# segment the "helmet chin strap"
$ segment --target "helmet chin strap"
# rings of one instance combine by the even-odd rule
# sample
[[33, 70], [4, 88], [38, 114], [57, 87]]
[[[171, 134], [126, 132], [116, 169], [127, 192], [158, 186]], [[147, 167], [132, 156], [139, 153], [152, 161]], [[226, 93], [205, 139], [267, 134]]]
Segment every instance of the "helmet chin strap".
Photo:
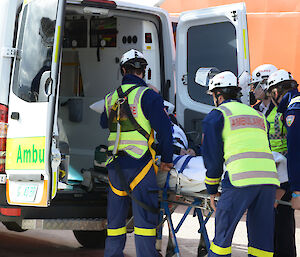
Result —
[[215, 104], [216, 102], [216, 106], [217, 108], [220, 104], [219, 103], [219, 97], [222, 95], [219, 93], [217, 94], [216, 95], [216, 100]]

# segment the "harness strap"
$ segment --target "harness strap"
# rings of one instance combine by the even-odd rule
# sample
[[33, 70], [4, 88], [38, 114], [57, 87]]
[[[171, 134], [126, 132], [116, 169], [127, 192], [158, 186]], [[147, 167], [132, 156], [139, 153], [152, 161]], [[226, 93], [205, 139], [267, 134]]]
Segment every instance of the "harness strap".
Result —
[[178, 173], [182, 173], [188, 164], [189, 162], [194, 156], [188, 156], [184, 161], [179, 171], [178, 172]]
[[179, 160], [184, 156], [182, 155], [178, 155], [180, 156], [177, 156], [173, 162], [174, 165], [176, 165]]
[[156, 164], [157, 158], [155, 158], [156, 154], [156, 153], [152, 146], [155, 140], [154, 137], [154, 132], [152, 128], [151, 130], [150, 137], [148, 143], [149, 150], [152, 158], [153, 166], [155, 172], [157, 175], [158, 170], [158, 166]]
[[[152, 161], [151, 159], [148, 163], [142, 170], [133, 180], [130, 184], [129, 186], [131, 190], [132, 191], [140, 182], [147, 174], [149, 171], [152, 165]], [[109, 184], [111, 188], [114, 193], [120, 196], [126, 196], [128, 195], [126, 191], [120, 190], [119, 190], [114, 187], [113, 186], [109, 180]]]
[[[145, 130], [144, 130], [136, 120], [133, 115], [131, 111], [130, 107], [128, 103], [128, 101], [125, 101], [123, 105], [124, 106], [124, 110], [126, 113], [129, 120], [140, 134], [144, 136], [148, 141], [150, 136], [149, 133]], [[128, 89], [125, 93], [123, 92], [121, 87], [120, 86], [117, 90], [117, 91], [119, 98], [124, 98], [126, 93], [128, 92]]]
[[[184, 169], [185, 169], [189, 162], [194, 156], [187, 156], [182, 165], [179, 171], [178, 172], [178, 173], [182, 173]], [[176, 165], [179, 160], [185, 156], [182, 155], [178, 155], [180, 156], [177, 156], [173, 162], [174, 165]]]
[[[108, 120], [109, 127], [110, 127], [113, 121], [117, 115], [117, 101], [113, 106], [111, 110], [109, 115]], [[117, 90], [118, 95], [120, 98], [124, 98], [128, 96], [128, 94], [134, 90], [135, 89], [139, 87], [140, 86], [134, 85], [136, 86], [133, 86], [124, 92], [122, 90], [122, 97], [120, 97], [118, 90], [119, 90], [120, 86]]]
[[121, 183], [121, 185], [124, 189], [124, 191], [119, 190], [115, 190], [115, 188], [110, 184], [111, 188], [114, 193], [118, 193], [122, 192], [120, 196], [125, 196], [124, 192], [134, 201], [140, 206], [147, 211], [157, 214], [161, 211], [159, 210], [161, 209], [150, 206], [139, 200], [134, 196], [132, 195], [131, 191], [146, 175], [149, 171], [153, 163], [153, 162], [152, 158], [148, 163], [137, 176], [131, 183], [130, 186], [127, 184], [126, 180], [119, 163], [115, 156], [114, 157], [113, 162]]

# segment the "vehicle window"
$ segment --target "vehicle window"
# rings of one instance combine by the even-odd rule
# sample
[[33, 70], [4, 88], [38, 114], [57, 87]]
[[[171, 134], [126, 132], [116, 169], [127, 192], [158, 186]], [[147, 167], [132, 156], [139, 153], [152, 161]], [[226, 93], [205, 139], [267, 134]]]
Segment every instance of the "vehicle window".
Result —
[[188, 76], [187, 80], [188, 84], [188, 92], [191, 98], [196, 101], [201, 103], [213, 105], [212, 98], [206, 94], [208, 87], [202, 87], [195, 83], [195, 75], [198, 68], [203, 67], [215, 67], [222, 71], [228, 70], [237, 75], [238, 66], [237, 65], [237, 54], [236, 33], [235, 28], [231, 22], [222, 22], [213, 24], [194, 26], [188, 30], [188, 64], [187, 70]]
[[27, 5], [25, 7], [23, 15], [19, 34], [18, 49], [21, 50], [21, 59], [19, 56], [16, 60], [13, 83], [13, 92], [22, 99], [28, 102], [32, 102], [47, 101], [47, 98], [41, 97], [44, 87], [40, 84], [43, 73], [51, 70], [52, 54], [53, 50], [55, 27], [57, 4], [57, 0], [50, 0], [44, 1], [33, 0]]

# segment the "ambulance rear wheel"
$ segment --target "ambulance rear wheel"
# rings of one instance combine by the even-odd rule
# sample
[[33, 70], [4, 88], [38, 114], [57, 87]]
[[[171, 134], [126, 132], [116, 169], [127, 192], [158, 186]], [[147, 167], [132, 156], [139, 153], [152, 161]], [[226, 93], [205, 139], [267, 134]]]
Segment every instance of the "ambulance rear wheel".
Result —
[[93, 248], [104, 249], [105, 247], [105, 240], [107, 236], [106, 230], [101, 230], [103, 231], [73, 231], [74, 235], [77, 240], [83, 247], [88, 248]]
[[3, 224], [8, 230], [18, 232], [22, 232], [26, 231], [26, 229], [22, 229], [20, 225], [18, 223], [14, 222], [2, 222]]

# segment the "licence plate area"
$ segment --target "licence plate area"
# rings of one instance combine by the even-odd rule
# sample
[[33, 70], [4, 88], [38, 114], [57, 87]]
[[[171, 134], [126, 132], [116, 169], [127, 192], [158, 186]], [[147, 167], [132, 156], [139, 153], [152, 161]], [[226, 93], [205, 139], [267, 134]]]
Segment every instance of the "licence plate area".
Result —
[[[31, 180], [23, 181], [8, 180], [6, 185], [7, 189], [6, 192], [8, 193], [6, 194], [8, 203], [14, 205], [38, 206], [43, 206], [41, 201], [44, 199], [43, 195], [47, 195], [47, 191], [43, 192], [48, 188], [44, 187], [46, 186], [45, 181], [29, 181]], [[46, 207], [46, 202], [45, 205]]]
[[31, 184], [20, 184], [22, 185], [18, 185], [17, 190], [16, 198], [17, 202], [34, 202], [36, 198], [38, 187], [37, 185]]

